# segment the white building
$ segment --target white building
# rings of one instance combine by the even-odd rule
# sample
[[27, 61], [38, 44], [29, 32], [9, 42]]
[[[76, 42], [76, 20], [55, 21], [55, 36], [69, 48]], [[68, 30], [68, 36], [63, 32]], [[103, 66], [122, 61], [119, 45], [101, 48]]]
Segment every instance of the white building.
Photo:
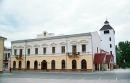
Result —
[[114, 57], [114, 61], [116, 64], [116, 59], [115, 46], [115, 30], [110, 26], [108, 21], [106, 21], [105, 20], [104, 25], [100, 30], [101, 46], [101, 48], [106, 51], [113, 55]]
[[[93, 71], [95, 66], [93, 63], [94, 59], [94, 55], [97, 53], [101, 53], [101, 49], [102, 50], [109, 52], [108, 47], [107, 46], [109, 39], [108, 41], [106, 40], [105, 42], [105, 35], [107, 34], [101, 33], [110, 29], [104, 29], [104, 28], [99, 31], [101, 32], [100, 37], [98, 33], [99, 32], [93, 32], [77, 34], [67, 35], [56, 36], [52, 33], [43, 32], [43, 33], [38, 35], [37, 38], [33, 39], [20, 40], [12, 41], [11, 43], [12, 47], [11, 68], [16, 69], [35, 69], [58, 70], [64, 69], [67, 70], [74, 70], [74, 69], [78, 70], [82, 70]], [[106, 48], [102, 48], [102, 44], [106, 46]], [[109, 36], [112, 38], [114, 38], [114, 33], [112, 37], [112, 35]], [[110, 39], [112, 40], [110, 41], [114, 41], [114, 39]], [[106, 25], [106, 21], [105, 23], [104, 27]], [[101, 41], [102, 38], [102, 43]], [[104, 37], [104, 41], [103, 39]], [[113, 42], [112, 44], [114, 44]]]

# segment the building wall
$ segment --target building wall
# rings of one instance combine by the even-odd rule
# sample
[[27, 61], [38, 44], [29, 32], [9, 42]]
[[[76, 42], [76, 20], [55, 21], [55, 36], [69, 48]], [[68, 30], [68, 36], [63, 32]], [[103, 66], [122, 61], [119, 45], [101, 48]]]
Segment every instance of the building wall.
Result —
[[[25, 55], [25, 49], [26, 51], [26, 55], [27, 53], [27, 49], [30, 48], [31, 54], [29, 55], [34, 55], [35, 53], [35, 48], [36, 48], [40, 49], [38, 51], [38, 55], [42, 55], [43, 53], [43, 47], [46, 47], [47, 49], [47, 53], [45, 54], [50, 54], [48, 55], [52, 54], [52, 47], [55, 47], [56, 51], [55, 55], [56, 54], [61, 54], [61, 46], [65, 46], [66, 52], [64, 53], [71, 52], [72, 52], [72, 45], [76, 45], [77, 47], [77, 52], [81, 52], [81, 46], [82, 44], [86, 44], [86, 53], [90, 53], [91, 55], [92, 51], [92, 48], [90, 35], [88, 38], [88, 36], [84, 36], [82, 37], [78, 37], [64, 38], [60, 39], [48, 40], [38, 41], [26, 42], [16, 43], [12, 43], [12, 55], [14, 55], [14, 49], [17, 49], [17, 55], [19, 55], [19, 49], [23, 49], [23, 55]], [[25, 47], [26, 45], [26, 49]]]
[[101, 40], [99, 35], [98, 32], [92, 32], [92, 45], [93, 51], [93, 55], [96, 53], [100, 53], [101, 45]]
[[[38, 68], [39, 69], [41, 69], [41, 62], [44, 60], [48, 61], [47, 62], [47, 69], [51, 69], [51, 61], [54, 60], [56, 61], [56, 69], [61, 69], [61, 61], [64, 60], [65, 60], [66, 64], [66, 70], [72, 70], [72, 60], [76, 60], [77, 62], [77, 69], [81, 70], [81, 62], [83, 59], [87, 61], [87, 70], [93, 70], [93, 55], [93, 50], [95, 50], [98, 46], [99, 45], [95, 42], [97, 42], [99, 39], [94, 37], [95, 39], [95, 41], [93, 38], [92, 40], [92, 36], [97, 36], [99, 35], [95, 32], [96, 33], [92, 33], [94, 34], [90, 36], [85, 35], [87, 36], [73, 37], [63, 38], [65, 37], [58, 39], [43, 40], [37, 41], [31, 41], [25, 42], [27, 41], [12, 43], [12, 49], [11, 64], [11, 68], [13, 68], [13, 61], [16, 61], [16, 67], [18, 70], [18, 65], [19, 61], [22, 61], [22, 68], [25, 69], [25, 60], [27, 61], [30, 61], [30, 68], [33, 69], [34, 69], [34, 61], [37, 60], [39, 65]], [[72, 45], [76, 45], [77, 49], [78, 50], [76, 51], [81, 53], [76, 57], [68, 56], [67, 52], [68, 53], [72, 53]], [[23, 49], [23, 56], [22, 54], [23, 59], [21, 60], [16, 59], [14, 53], [14, 49], [17, 49], [17, 55], [19, 55], [19, 49]], [[82, 52], [82, 44], [85, 44], [86, 46], [86, 51], [84, 52]], [[65, 46], [65, 54], [61, 53], [61, 46]], [[45, 54], [43, 54], [43, 47], [46, 47], [47, 49], [47, 53]], [[56, 53], [54, 54], [52, 54], [52, 47], [55, 47], [56, 51]], [[30, 48], [31, 50], [30, 55], [27, 55], [27, 49]], [[35, 54], [35, 48], [36, 48], [40, 49], [38, 50], [38, 54]], [[97, 45], [93, 47], [92, 46], [92, 45]], [[26, 55], [26, 59], [25, 59], [25, 55]], [[95, 52], [97, 52], [98, 51], [94, 51]], [[96, 38], [97, 39], [98, 39], [97, 41]], [[98, 43], [100, 43], [99, 41]]]
[[[102, 31], [100, 31], [100, 35], [102, 42], [101, 40], [102, 48], [102, 49], [110, 53], [111, 50], [114, 57], [114, 62], [116, 62], [116, 58], [115, 47], [115, 35], [114, 30], [110, 29], [112, 30], [109, 30], [109, 34], [104, 34], [104, 30]], [[110, 49], [110, 45], [111, 43], [112, 47]], [[111, 42], [109, 39], [111, 36]]]
[[4, 39], [2, 38], [0, 38], [0, 72], [3, 71], [3, 60], [4, 48]]
[[[48, 61], [47, 62], [47, 69], [51, 69], [51, 61], [54, 60], [55, 60], [56, 71], [57, 70], [61, 69], [61, 61], [64, 60], [65, 60], [66, 68], [64, 69], [71, 70], [72, 70], [72, 60], [76, 60], [77, 62], [77, 69], [79, 69], [80, 71], [81, 67], [81, 62], [84, 58], [86, 60], [87, 64], [87, 70], [93, 70], [92, 55], [79, 55], [79, 56], [74, 58], [66, 56], [67, 55], [59, 55], [55, 56], [51, 55], [47, 56], [41, 56], [43, 55], [39, 56], [31, 55], [33, 56], [28, 56], [26, 57], [26, 61], [30, 61], [30, 69], [34, 69], [34, 61], [38, 61], [38, 69], [41, 69], [41, 62], [44, 60]], [[19, 62], [20, 61], [22, 61], [22, 69], [25, 69], [25, 58], [24, 56], [22, 60], [18, 60], [14, 57], [11, 58], [11, 63], [13, 63], [13, 61], [16, 61], [16, 67], [18, 70], [19, 66], [18, 68]], [[13, 64], [11, 64], [11, 68], [13, 68]]]
[[11, 53], [11, 49], [5, 48], [4, 51], [3, 61], [3, 65], [4, 69], [6, 69], [10, 67], [10, 63], [9, 65], [10, 61]]

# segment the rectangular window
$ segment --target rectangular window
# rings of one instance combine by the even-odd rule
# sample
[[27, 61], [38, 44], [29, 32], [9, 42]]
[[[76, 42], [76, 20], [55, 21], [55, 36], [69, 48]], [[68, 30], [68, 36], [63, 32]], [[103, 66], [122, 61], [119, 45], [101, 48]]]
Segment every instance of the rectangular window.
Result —
[[76, 53], [77, 52], [77, 48], [76, 45], [72, 45], [72, 53]]
[[10, 53], [8, 53], [8, 58], [10, 58]]
[[22, 56], [23, 52], [23, 51], [24, 50], [20, 49], [19, 55]]
[[55, 47], [52, 47], [52, 53], [55, 53]]
[[61, 53], [65, 53], [65, 46], [61, 46]]
[[7, 52], [5, 55], [5, 60], [7, 60]]
[[110, 44], [110, 48], [112, 48], [112, 44]]
[[35, 54], [38, 54], [38, 48], [35, 48]]
[[111, 41], [111, 37], [109, 37], [109, 41]]
[[86, 52], [86, 45], [84, 43], [82, 46], [82, 52]]
[[43, 54], [46, 54], [46, 48], [44, 46], [43, 50]]
[[109, 34], [109, 30], [105, 30], [104, 33], [105, 34]]
[[30, 49], [27, 49], [27, 54], [30, 55]]
[[14, 55], [17, 55], [17, 49], [14, 49]]

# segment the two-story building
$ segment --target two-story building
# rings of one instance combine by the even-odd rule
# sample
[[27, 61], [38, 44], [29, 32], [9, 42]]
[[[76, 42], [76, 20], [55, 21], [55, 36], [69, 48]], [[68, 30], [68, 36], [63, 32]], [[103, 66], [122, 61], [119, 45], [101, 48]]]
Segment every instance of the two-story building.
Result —
[[[91, 71], [95, 70], [94, 59], [95, 59], [94, 57], [96, 53], [101, 53], [102, 47], [101, 49], [102, 45], [101, 41], [104, 41], [103, 39], [101, 40], [101, 38], [98, 32], [93, 32], [77, 34], [65, 35], [56, 36], [52, 33], [49, 33], [45, 31], [43, 33], [38, 35], [37, 38], [33, 39], [18, 40], [14, 41], [11, 42], [12, 48], [11, 67], [13, 69], [23, 69], [34, 70], [32, 69], [39, 70], [67, 70], [82, 70]], [[106, 30], [101, 30], [101, 32], [104, 32]], [[104, 28], [108, 30], [110, 30], [106, 28], [106, 27]], [[106, 32], [105, 34], [102, 35], [106, 35]], [[107, 35], [109, 35], [108, 33]], [[96, 62], [95, 64], [97, 64]], [[106, 23], [105, 24], [106, 26]]]

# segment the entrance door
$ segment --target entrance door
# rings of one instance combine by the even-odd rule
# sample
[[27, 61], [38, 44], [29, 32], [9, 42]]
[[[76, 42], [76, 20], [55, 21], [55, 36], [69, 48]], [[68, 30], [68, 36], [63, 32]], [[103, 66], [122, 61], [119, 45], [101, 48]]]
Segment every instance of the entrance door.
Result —
[[72, 63], [72, 68], [73, 70], [77, 69], [77, 64], [76, 60], [73, 60]]
[[36, 60], [34, 63], [34, 68], [35, 70], [38, 69], [38, 62]]
[[27, 61], [27, 69], [30, 69], [30, 61]]
[[46, 70], [47, 68], [47, 63], [44, 59], [41, 63], [41, 69]]
[[13, 61], [13, 68], [15, 71], [16, 67], [16, 61]]
[[86, 60], [83, 59], [81, 62], [81, 69], [85, 70], [86, 68], [87, 70], [87, 65]]
[[65, 60], [62, 60], [61, 65], [62, 65], [62, 69], [65, 69]]
[[52, 60], [51, 65], [52, 70], [56, 69], [55, 68], [55, 60]]

